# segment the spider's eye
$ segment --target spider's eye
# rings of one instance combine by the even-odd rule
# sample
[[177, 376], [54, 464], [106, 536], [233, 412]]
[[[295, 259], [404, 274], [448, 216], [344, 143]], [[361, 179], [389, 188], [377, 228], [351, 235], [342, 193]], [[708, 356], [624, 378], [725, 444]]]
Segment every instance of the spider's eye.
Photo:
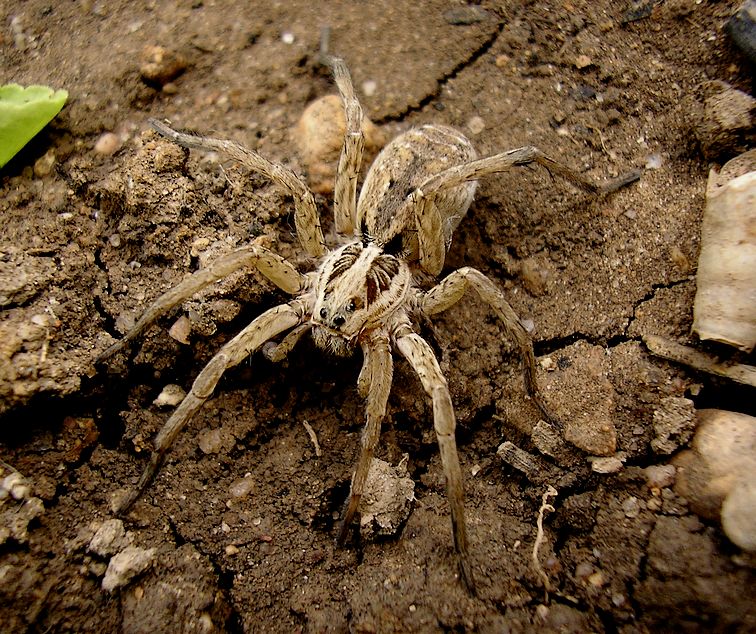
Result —
[[362, 301], [359, 297], [355, 297], [350, 299], [345, 308], [347, 312], [354, 312], [362, 307]]

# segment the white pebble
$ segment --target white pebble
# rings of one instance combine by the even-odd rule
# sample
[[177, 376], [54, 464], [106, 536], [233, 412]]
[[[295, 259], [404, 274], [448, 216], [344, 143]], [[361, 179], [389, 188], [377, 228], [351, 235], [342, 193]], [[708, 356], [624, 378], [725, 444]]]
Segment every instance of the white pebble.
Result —
[[480, 134], [486, 128], [485, 123], [483, 119], [479, 116], [474, 116], [468, 121], [467, 126], [471, 133], [471, 134], [476, 135]]
[[153, 405], [160, 407], [174, 407], [180, 403], [185, 398], [186, 393], [181, 386], [174, 384], [167, 384], [155, 400], [153, 401]]
[[721, 519], [723, 528], [729, 539], [740, 548], [750, 552], [756, 552], [756, 482], [748, 478], [743, 478], [733, 489], [726, 498], [721, 509]]
[[92, 538], [88, 546], [88, 550], [100, 556], [104, 557], [112, 555], [123, 548], [128, 543], [123, 522], [119, 519], [112, 519], [106, 521], [101, 525]]
[[293, 44], [295, 39], [293, 33], [289, 32], [285, 32], [281, 35], [281, 39], [283, 43], [288, 44]]
[[199, 440], [199, 446], [204, 454], [213, 454], [219, 452], [222, 446], [222, 441], [220, 431], [220, 429], [205, 429], [200, 433]]
[[121, 141], [117, 134], [110, 132], [106, 132], [99, 137], [95, 143], [94, 148], [94, 152], [103, 156], [112, 156], [121, 146]]
[[255, 483], [253, 477], [245, 477], [235, 480], [229, 487], [229, 492], [232, 498], [236, 498], [237, 499], [242, 498], [248, 495], [254, 487]]
[[376, 93], [377, 87], [377, 82], [373, 80], [365, 80], [362, 85], [362, 91], [366, 97], [372, 97]]
[[619, 458], [613, 456], [611, 457], [597, 457], [591, 459], [591, 465], [592, 471], [596, 473], [607, 474], [618, 472], [623, 468], [623, 461]]
[[111, 558], [106, 572], [102, 582], [102, 586], [103, 590], [110, 592], [129, 583], [132, 579], [146, 570], [151, 566], [154, 558], [155, 548], [145, 549], [130, 546]]
[[661, 168], [663, 162], [661, 155], [657, 154], [653, 154], [648, 157], [645, 166], [646, 169], [652, 170]]

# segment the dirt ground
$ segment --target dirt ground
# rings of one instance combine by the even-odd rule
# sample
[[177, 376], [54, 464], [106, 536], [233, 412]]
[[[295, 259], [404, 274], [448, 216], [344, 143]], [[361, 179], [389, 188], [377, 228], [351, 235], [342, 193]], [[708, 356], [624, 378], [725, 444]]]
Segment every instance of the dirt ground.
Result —
[[[686, 0], [655, 2], [388, 2], [216, 2], [212, 1], [12, 2], [0, 6], [0, 81], [67, 88], [70, 102], [52, 124], [0, 173], [0, 454], [4, 478], [14, 468], [26, 478], [36, 505], [23, 520], [20, 508], [2, 511], [15, 522], [0, 549], [0, 619], [3, 632], [642, 632], [756, 632], [754, 561], [729, 542], [717, 522], [697, 517], [674, 489], [674, 471], [648, 468], [668, 464], [688, 439], [660, 449], [653, 414], [680, 402], [754, 413], [754, 393], [651, 357], [640, 338], [653, 333], [701, 346], [689, 335], [705, 186], [709, 167], [693, 132], [701, 83], [719, 79], [750, 93], [753, 69], [729, 40], [723, 25], [738, 3]], [[456, 576], [444, 483], [429, 406], [409, 366], [398, 360], [378, 457], [396, 466], [404, 457], [415, 488], [412, 512], [394, 534], [377, 537], [355, 530], [341, 550], [333, 543], [359, 444], [364, 408], [355, 386], [361, 359], [331, 359], [307, 339], [278, 365], [257, 354], [225, 375], [214, 395], [178, 438], [154, 483], [119, 525], [110, 507], [114, 495], [137, 481], [154, 437], [173, 408], [155, 402], [167, 384], [187, 388], [211, 355], [255, 316], [286, 297], [257, 274], [235, 275], [165, 316], [128, 349], [95, 368], [93, 361], [156, 296], [231, 247], [260, 240], [307, 272], [316, 264], [300, 250], [293, 229], [293, 202], [261, 177], [199, 152], [184, 153], [148, 130], [147, 117], [169, 118], [175, 126], [237, 140], [304, 174], [291, 131], [308, 102], [335, 89], [317, 58], [320, 28], [331, 28], [331, 50], [347, 60], [365, 112], [391, 137], [419, 123], [440, 122], [463, 129], [482, 155], [531, 144], [600, 180], [645, 167], [641, 181], [598, 201], [536, 168], [485, 179], [447, 257], [445, 273], [464, 265], [477, 267], [498, 283], [534, 337], [545, 400], [565, 423], [565, 438], [549, 453], [534, 435], [540, 413], [524, 395], [518, 355], [487, 306], [471, 296], [435, 320], [435, 343], [456, 407], [476, 597], [468, 595]], [[144, 570], [111, 591], [102, 588], [105, 572], [124, 551], [145, 556]], [[505, 440], [528, 452], [539, 468], [525, 473], [502, 461], [496, 450]], [[542, 495], [554, 485], [538, 555], [551, 592], [531, 560]], [[158, 46], [174, 54], [151, 74], [146, 48]], [[330, 196], [317, 196], [325, 232], [333, 240]], [[608, 474], [591, 467], [594, 456], [616, 458]], [[189, 324], [188, 346], [168, 334]]]

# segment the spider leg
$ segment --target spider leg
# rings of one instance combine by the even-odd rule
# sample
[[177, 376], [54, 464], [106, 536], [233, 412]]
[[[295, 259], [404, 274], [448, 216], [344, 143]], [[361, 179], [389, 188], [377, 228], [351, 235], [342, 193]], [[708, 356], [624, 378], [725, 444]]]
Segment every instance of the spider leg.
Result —
[[[381, 423], [386, 411], [393, 373], [393, 365], [388, 336], [383, 332], [372, 338], [364, 347], [365, 355], [358, 385], [370, 384], [366, 394], [366, 423], [362, 434], [360, 454], [353, 474], [348, 502], [340, 526], [337, 538], [337, 544], [342, 545], [346, 538], [349, 527], [359, 506], [375, 448], [379, 439]], [[360, 387], [360, 393], [366, 388]]]
[[187, 395], [162, 428], [154, 440], [154, 448], [149, 461], [137, 484], [119, 504], [116, 513], [120, 515], [127, 511], [148, 485], [156, 474], [164, 456], [179, 433], [202, 405], [210, 396], [225, 371], [239, 363], [270, 339], [280, 333], [298, 325], [303, 319], [301, 307], [296, 301], [289, 304], [279, 305], [261, 314], [237, 335], [223, 346], [198, 375]]
[[552, 174], [556, 174], [582, 189], [595, 194], [605, 194], [610, 193], [640, 178], [640, 171], [633, 171], [616, 179], [599, 184], [573, 169], [551, 158], [536, 147], [527, 146], [451, 167], [427, 179], [410, 195], [415, 209], [420, 255], [420, 263], [423, 269], [436, 276], [442, 269], [445, 256], [445, 246], [440, 238], [441, 217], [434, 200], [437, 193], [470, 181], [474, 181], [486, 176], [507, 171], [513, 167], [535, 163], [544, 167]]
[[343, 103], [346, 126], [345, 135], [336, 175], [334, 191], [334, 215], [336, 232], [345, 235], [353, 233], [356, 209], [356, 192], [364, 146], [364, 136], [362, 130], [362, 109], [354, 90], [349, 70], [343, 60], [326, 54], [322, 62], [331, 68]]
[[514, 310], [506, 300], [503, 294], [490, 279], [477, 270], [469, 267], [465, 267], [451, 273], [441, 282], [426, 293], [420, 300], [420, 306], [423, 313], [429, 316], [442, 312], [460, 300], [470, 286], [494, 311], [501, 321], [507, 333], [518, 345], [523, 362], [523, 368], [526, 390], [548, 421], [560, 428], [562, 424], [551, 414], [542, 399], [536, 380], [536, 367], [532, 341]]
[[446, 380], [428, 343], [414, 332], [396, 337], [396, 345], [401, 354], [408, 360], [420, 379], [424, 389], [432, 400], [435, 429], [445, 476], [452, 524], [452, 530], [460, 577], [470, 592], [475, 593], [472, 569], [468, 558], [462, 478], [455, 438], [456, 420]]
[[298, 237], [303, 248], [311, 257], [321, 256], [326, 252], [324, 240], [313, 195], [304, 183], [294, 172], [283, 166], [271, 162], [254, 151], [235, 142], [179, 132], [171, 128], [164, 123], [155, 119], [149, 119], [149, 123], [158, 133], [179, 145], [186, 148], [217, 152], [237, 161], [249, 169], [259, 173], [283, 188], [293, 197], [295, 208], [295, 224]]
[[247, 246], [235, 250], [221, 257], [206, 268], [196, 272], [156, 299], [144, 312], [131, 330], [121, 339], [104, 350], [94, 361], [98, 363], [111, 356], [123, 348], [153, 322], [168, 311], [210, 284], [223, 278], [244, 267], [254, 267], [285, 292], [292, 294], [299, 293], [305, 285], [306, 279], [285, 259], [269, 250], [259, 246]]

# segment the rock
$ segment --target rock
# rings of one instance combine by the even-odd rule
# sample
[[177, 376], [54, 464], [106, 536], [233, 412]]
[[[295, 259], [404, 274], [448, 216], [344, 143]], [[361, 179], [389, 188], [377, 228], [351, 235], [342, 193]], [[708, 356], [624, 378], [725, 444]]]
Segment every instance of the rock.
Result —
[[176, 52], [160, 46], [146, 46], [142, 53], [142, 63], [139, 70], [141, 77], [146, 83], [156, 85], [161, 87], [170, 82], [184, 72], [188, 65], [187, 60], [182, 56]]
[[232, 499], [240, 499], [245, 497], [255, 488], [255, 479], [250, 475], [243, 478], [235, 480], [229, 487], [229, 493]]
[[444, 19], [448, 24], [455, 25], [469, 25], [488, 20], [490, 16], [486, 10], [477, 6], [470, 5], [457, 7], [445, 11], [443, 15]]
[[185, 315], [181, 315], [173, 324], [169, 330], [169, 336], [180, 343], [187, 345], [189, 344], [189, 335], [191, 334], [192, 326], [190, 319]]
[[710, 161], [724, 154], [731, 156], [740, 153], [753, 146], [756, 141], [756, 99], [722, 81], [711, 81], [703, 84], [699, 92], [703, 101], [698, 101], [693, 104], [690, 118], [692, 122], [694, 132], [699, 141], [703, 154]]
[[591, 469], [594, 473], [606, 474], [615, 473], [622, 469], [627, 455], [623, 452], [619, 452], [616, 456], [606, 457], [590, 457]]
[[233, 448], [236, 441], [234, 437], [228, 430], [221, 428], [214, 428], [212, 429], [204, 429], [199, 433], [198, 443], [201, 450], [204, 454], [215, 454], [220, 453], [224, 450], [227, 451]]
[[746, 0], [732, 17], [728, 21], [726, 28], [735, 43], [748, 57], [752, 64], [756, 65], [756, 0]]
[[117, 134], [110, 132], [105, 132], [96, 141], [93, 149], [95, 153], [104, 156], [112, 156], [121, 146], [121, 141]]
[[695, 410], [692, 400], [680, 397], [667, 397], [661, 400], [659, 407], [654, 413], [653, 423], [656, 436], [651, 442], [651, 446], [656, 453], [667, 455], [673, 453], [682, 445], [687, 444], [693, 434], [695, 427]]
[[360, 532], [363, 538], [369, 539], [375, 536], [382, 536], [395, 534], [408, 517], [414, 500], [414, 481], [407, 476], [406, 466], [403, 461], [395, 467], [384, 461], [375, 458], [371, 464], [360, 504]]
[[486, 126], [484, 121], [482, 117], [476, 115], [476, 116], [471, 117], [467, 123], [467, 127], [470, 132], [473, 136], [477, 136], [484, 131]]
[[112, 519], [106, 521], [97, 529], [88, 546], [88, 550], [93, 553], [103, 557], [111, 556], [128, 546], [129, 541], [127, 537], [123, 522], [119, 519]]
[[186, 393], [181, 386], [174, 384], [167, 384], [158, 396], [152, 403], [157, 407], [176, 407], [185, 398]]
[[673, 463], [677, 469], [675, 492], [686, 499], [694, 513], [709, 519], [721, 519], [726, 533], [733, 543], [749, 549], [756, 538], [753, 533], [756, 522], [753, 485], [756, 481], [756, 418], [739, 413], [710, 409], [697, 412], [698, 427], [691, 448], [675, 457]]
[[56, 160], [56, 155], [51, 149], [41, 157], [35, 161], [33, 169], [35, 177], [42, 178], [49, 175], [53, 170]]
[[8, 539], [12, 539], [21, 544], [28, 542], [28, 527], [31, 522], [43, 514], [45, 510], [42, 500], [36, 497], [31, 497], [26, 499], [19, 505], [16, 501], [12, 504], [3, 503], [0, 513], [0, 545], [4, 544]]
[[[339, 95], [329, 95], [320, 98], [308, 105], [291, 134], [308, 173], [308, 182], [313, 192], [323, 194], [333, 193], [335, 175], [345, 135], [346, 125], [343, 107]], [[363, 157], [363, 165], [369, 165], [376, 154], [386, 142], [386, 137], [382, 130], [373, 124], [367, 117], [363, 115], [362, 128], [365, 139], [365, 145]]]
[[152, 565], [154, 558], [155, 548], [145, 549], [133, 546], [129, 546], [111, 558], [102, 583], [103, 590], [110, 592], [129, 583], [133, 578], [147, 570]]
[[721, 518], [723, 529], [730, 540], [739, 547], [752, 553], [756, 553], [756, 481], [752, 479], [741, 479], [733, 488], [724, 500], [721, 511]]

